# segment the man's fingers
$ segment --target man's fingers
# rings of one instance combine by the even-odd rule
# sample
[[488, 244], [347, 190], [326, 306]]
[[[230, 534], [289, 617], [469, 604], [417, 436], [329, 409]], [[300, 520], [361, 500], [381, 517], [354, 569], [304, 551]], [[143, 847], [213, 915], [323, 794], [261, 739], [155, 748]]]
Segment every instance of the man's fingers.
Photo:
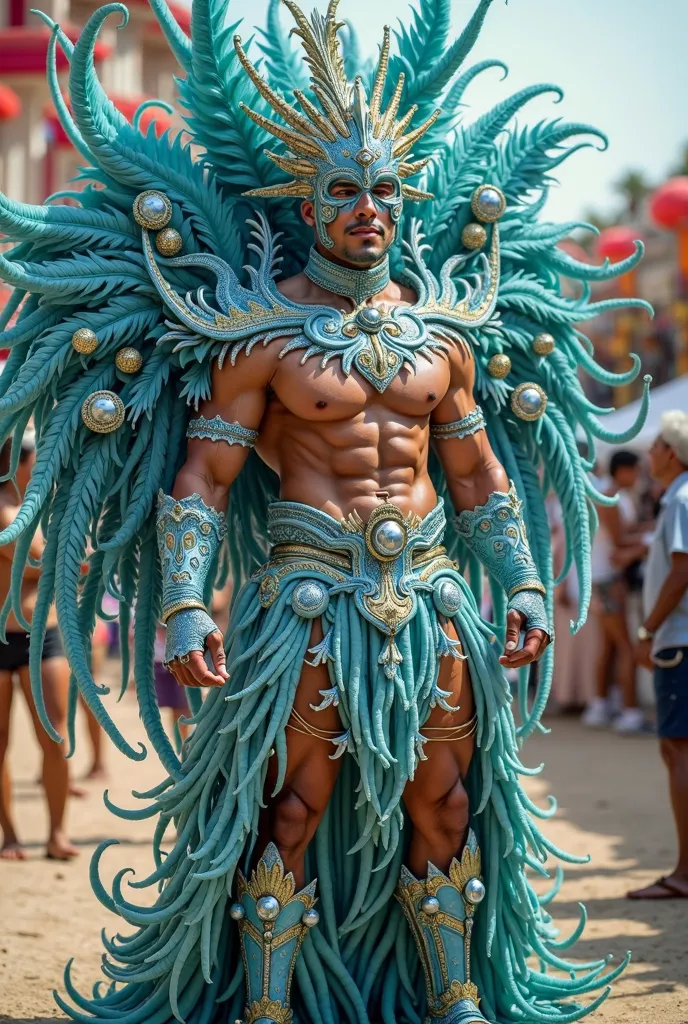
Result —
[[226, 680], [222, 676], [212, 673], [208, 668], [202, 652], [198, 651], [193, 651], [189, 655], [190, 659], [187, 667], [191, 674], [197, 685], [208, 687], [222, 686]]
[[549, 642], [549, 638], [546, 632], [540, 629], [534, 629], [527, 632], [522, 649], [511, 653], [504, 657], [500, 658], [500, 662], [507, 667], [512, 668], [520, 668], [538, 659]]
[[223, 644], [223, 637], [221, 632], [217, 630], [206, 637], [206, 644], [210, 653], [216, 672], [221, 678], [225, 679], [229, 678], [226, 668], [226, 657]]
[[525, 618], [519, 611], [512, 609], [507, 616], [507, 622], [505, 652], [507, 655], [516, 650], [518, 645], [520, 632]]

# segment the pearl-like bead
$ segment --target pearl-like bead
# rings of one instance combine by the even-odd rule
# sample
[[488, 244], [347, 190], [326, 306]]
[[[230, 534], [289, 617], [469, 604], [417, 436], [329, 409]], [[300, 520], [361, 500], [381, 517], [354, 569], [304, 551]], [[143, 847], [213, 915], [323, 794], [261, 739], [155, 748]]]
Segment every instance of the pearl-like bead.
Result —
[[73, 333], [71, 340], [72, 346], [78, 353], [86, 355], [91, 354], [96, 350], [98, 343], [97, 336], [94, 331], [88, 328], [80, 328]]
[[302, 923], [308, 928], [314, 927], [319, 923], [320, 917], [318, 912], [314, 909], [310, 909], [305, 911], [301, 919]]
[[259, 918], [264, 921], [272, 921], [276, 919], [280, 912], [280, 905], [278, 900], [274, 896], [268, 895], [258, 899], [256, 903], [256, 912]]
[[420, 907], [423, 912], [428, 915], [433, 915], [439, 912], [440, 908], [440, 902], [436, 897], [430, 896], [426, 896], [421, 901]]
[[158, 251], [163, 257], [172, 257], [179, 253], [183, 244], [181, 235], [174, 229], [168, 227], [158, 233], [155, 240]]
[[484, 245], [487, 240], [487, 233], [485, 229], [481, 224], [474, 222], [470, 222], [464, 227], [461, 235], [461, 239], [464, 246], [469, 249], [474, 250], [480, 249]]
[[467, 882], [464, 891], [464, 895], [467, 901], [474, 905], [480, 903], [484, 899], [486, 892], [483, 882], [479, 878], [473, 877]]
[[487, 369], [488, 373], [492, 378], [502, 379], [509, 375], [512, 365], [511, 360], [508, 355], [501, 353], [495, 353], [488, 362]]
[[115, 362], [118, 369], [123, 373], [132, 374], [138, 372], [141, 368], [143, 364], [143, 358], [140, 352], [133, 347], [127, 346], [119, 350], [115, 357]]
[[551, 333], [543, 332], [535, 336], [532, 343], [532, 348], [535, 353], [540, 356], [545, 356], [550, 354], [555, 348], [555, 340]]
[[230, 907], [229, 913], [231, 918], [236, 921], [242, 921], [245, 917], [245, 910], [242, 904], [237, 902], [238, 903], [233, 903]]

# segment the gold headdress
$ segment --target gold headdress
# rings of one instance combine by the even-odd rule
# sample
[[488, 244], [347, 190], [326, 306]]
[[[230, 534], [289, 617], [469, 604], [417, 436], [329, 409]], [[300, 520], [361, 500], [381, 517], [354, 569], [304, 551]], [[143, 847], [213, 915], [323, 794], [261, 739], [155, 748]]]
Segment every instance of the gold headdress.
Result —
[[280, 124], [242, 104], [242, 108], [253, 121], [283, 143], [287, 151], [283, 154], [266, 151], [267, 156], [293, 179], [288, 182], [250, 190], [247, 196], [314, 198], [318, 235], [326, 246], [332, 245], [325, 226], [334, 220], [339, 209], [351, 203], [351, 199], [341, 200], [330, 195], [329, 188], [333, 182], [344, 179], [353, 181], [361, 191], [370, 191], [380, 179], [395, 185], [393, 195], [375, 200], [389, 208], [395, 221], [399, 219], [404, 198], [416, 200], [431, 199], [432, 195], [405, 183], [404, 179], [417, 174], [427, 165], [429, 158], [415, 161], [410, 158], [411, 149], [440, 115], [437, 109], [423, 124], [412, 130], [410, 125], [417, 108], [412, 106], [403, 116], [398, 117], [405, 76], [400, 75], [386, 109], [382, 109], [389, 62], [390, 30], [385, 28], [377, 69], [369, 100], [360, 76], [351, 84], [346, 76], [337, 33], [344, 23], [335, 20], [339, 0], [330, 0], [326, 14], [313, 12], [310, 22], [293, 0], [283, 0], [297, 23], [292, 32], [301, 39], [311, 76], [311, 86], [317, 105], [296, 89], [294, 93], [302, 112], [293, 107], [263, 79], [242, 48], [239, 36], [234, 41], [239, 60], [259, 92], [285, 124]]

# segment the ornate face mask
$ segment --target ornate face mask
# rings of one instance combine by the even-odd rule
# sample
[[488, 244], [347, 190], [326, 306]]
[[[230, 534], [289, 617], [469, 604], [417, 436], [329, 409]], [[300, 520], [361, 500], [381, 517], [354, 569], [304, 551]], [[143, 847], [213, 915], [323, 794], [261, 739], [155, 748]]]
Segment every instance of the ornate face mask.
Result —
[[[388, 209], [395, 225], [399, 221], [404, 197], [419, 200], [434, 197], [405, 183], [404, 179], [419, 173], [431, 158], [415, 161], [408, 157], [413, 146], [439, 116], [439, 109], [418, 128], [409, 129], [415, 108], [398, 118], [404, 77], [402, 73], [384, 113], [381, 107], [388, 67], [390, 40], [389, 28], [385, 28], [379, 63], [369, 99], [360, 77], [352, 84], [347, 81], [337, 33], [343, 23], [336, 21], [337, 0], [330, 0], [326, 16], [314, 11], [310, 22], [292, 0], [283, 0], [298, 24], [293, 32], [301, 38], [311, 72], [312, 90], [318, 103], [317, 107], [298, 89], [294, 94], [303, 112], [299, 112], [268, 86], [246, 55], [237, 36], [235, 46], [240, 61], [261, 95], [289, 127], [285, 127], [242, 105], [244, 110], [253, 121], [284, 143], [287, 148], [287, 154], [265, 153], [283, 170], [293, 176], [293, 180], [277, 185], [251, 190], [244, 195], [267, 197], [297, 196], [314, 200], [317, 238], [328, 249], [334, 244], [326, 227], [335, 220], [340, 211], [354, 208], [363, 193], [369, 193], [378, 211]], [[339, 199], [331, 193], [334, 182], [350, 182], [357, 190], [354, 196]], [[373, 194], [372, 190], [383, 181], [392, 186], [384, 197]]]

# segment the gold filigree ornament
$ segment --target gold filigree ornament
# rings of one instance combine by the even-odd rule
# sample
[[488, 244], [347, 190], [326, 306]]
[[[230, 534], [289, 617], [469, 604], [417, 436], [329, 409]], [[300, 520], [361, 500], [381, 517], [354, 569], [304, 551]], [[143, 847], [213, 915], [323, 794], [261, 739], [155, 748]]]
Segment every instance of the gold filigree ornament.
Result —
[[450, 880], [460, 892], [463, 892], [466, 884], [471, 878], [480, 878], [481, 872], [481, 856], [479, 847], [476, 845], [472, 850], [467, 843], [460, 860], [456, 858], [453, 859], [449, 869], [449, 876]]
[[107, 390], [100, 390], [93, 393], [84, 401], [81, 411], [82, 419], [87, 428], [96, 433], [106, 434], [115, 431], [123, 424], [125, 417], [125, 407], [120, 397], [114, 392]]
[[457, 980], [453, 980], [450, 984], [449, 988], [440, 995], [429, 1007], [430, 1014], [434, 1017], [442, 1017], [455, 1005], [461, 1001], [467, 999], [473, 1002], [477, 1007], [480, 1001], [478, 990], [476, 985], [471, 982], [462, 983]]
[[89, 328], [84, 327], [76, 330], [72, 335], [71, 342], [74, 350], [83, 355], [90, 355], [97, 349], [98, 343], [98, 339], [96, 333]]
[[291, 1024], [293, 1017], [292, 1011], [288, 1006], [283, 1004], [278, 1000], [271, 1000], [268, 996], [264, 996], [258, 1001], [256, 1001], [246, 1008], [243, 1024], [253, 1024], [253, 1022], [263, 1019], [269, 1020], [275, 1024]]
[[139, 372], [143, 364], [143, 358], [140, 352], [136, 348], [129, 346], [125, 346], [116, 353], [115, 362], [118, 369], [123, 373], [132, 374]]
[[[281, 910], [291, 902], [295, 894], [295, 882], [293, 874], [289, 872], [285, 873], [282, 862], [278, 859], [268, 867], [265, 861], [262, 857], [248, 880], [238, 871], [237, 893], [239, 901], [246, 892], [256, 901], [265, 896], [273, 896], [278, 902]], [[306, 891], [298, 893], [298, 899], [304, 906], [305, 911], [311, 909], [315, 903], [315, 898]]]

